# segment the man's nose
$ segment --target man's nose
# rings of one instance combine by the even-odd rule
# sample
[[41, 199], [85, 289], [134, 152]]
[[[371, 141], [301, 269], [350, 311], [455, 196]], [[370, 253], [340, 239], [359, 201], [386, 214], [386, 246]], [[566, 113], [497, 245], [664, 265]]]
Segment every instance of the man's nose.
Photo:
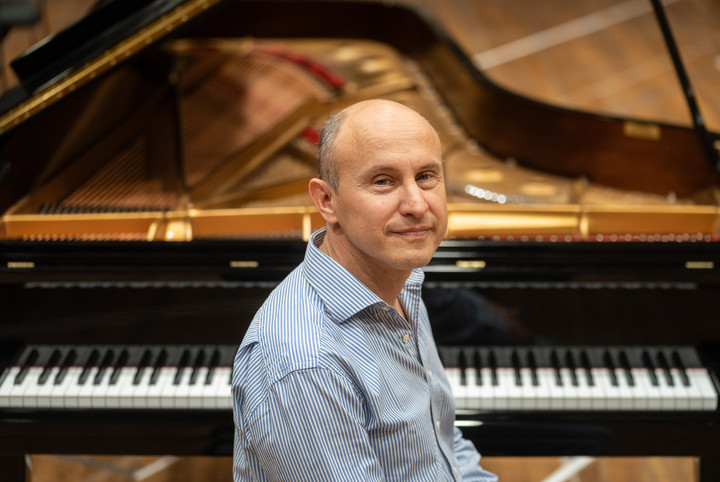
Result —
[[428, 205], [425, 196], [425, 191], [416, 184], [413, 183], [406, 186], [401, 194], [400, 204], [399, 208], [402, 215], [411, 215], [417, 217], [422, 217], [428, 209]]

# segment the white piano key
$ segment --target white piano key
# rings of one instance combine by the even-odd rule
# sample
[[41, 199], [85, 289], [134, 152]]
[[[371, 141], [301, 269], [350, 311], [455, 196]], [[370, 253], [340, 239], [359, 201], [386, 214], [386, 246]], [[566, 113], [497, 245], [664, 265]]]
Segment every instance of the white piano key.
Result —
[[82, 387], [78, 384], [80, 376], [82, 372], [82, 367], [72, 366], [67, 369], [64, 379], [58, 387], [58, 395], [57, 400], [60, 401], [62, 407], [67, 409], [78, 408], [79, 404], [78, 399]]
[[565, 409], [571, 410], [575, 410], [579, 409], [579, 398], [578, 400], [579, 386], [573, 385], [572, 373], [570, 369], [564, 367], [560, 369], [560, 375], [563, 383], [562, 387], [564, 403], [563, 405]]
[[99, 371], [99, 370], [94, 373], [92, 378], [88, 379], [86, 383], [90, 384], [92, 391], [90, 398], [92, 408], [106, 408], [107, 404], [107, 393], [110, 387], [110, 379], [112, 372], [112, 367], [105, 367], [105, 369], [101, 374], [100, 378], [96, 381], [95, 376]]
[[487, 410], [494, 408], [493, 390], [488, 389], [490, 369], [482, 369], [478, 372], [475, 368], [470, 368], [465, 371], [468, 380], [467, 393], [467, 408], [475, 410]]
[[187, 401], [188, 408], [197, 409], [203, 408], [203, 401], [206, 396], [208, 396], [207, 391], [207, 387], [204, 383], [208, 372], [208, 367], [199, 367], [195, 383], [189, 387], [187, 398], [188, 402]]
[[91, 367], [88, 371], [88, 375], [82, 385], [81, 384], [77, 396], [77, 404], [78, 408], [89, 408], [93, 407], [93, 399], [96, 392], [96, 387], [93, 382], [99, 370], [99, 367]]
[[520, 368], [520, 374], [522, 385], [522, 402], [521, 409], [526, 410], [537, 410], [538, 406], [538, 400], [540, 396], [540, 389], [539, 385], [534, 385], [532, 376], [533, 372], [530, 368]]
[[692, 404], [692, 398], [693, 394], [691, 386], [685, 385], [680, 370], [676, 368], [671, 368], [670, 374], [674, 381], [675, 402], [676, 401], [675, 409], [679, 411], [687, 411], [691, 410]]
[[554, 370], [550, 368], [540, 367], [536, 371], [539, 385], [536, 390], [537, 396], [535, 404], [537, 410], [548, 410], [552, 409], [555, 403], [553, 395], [555, 387]]
[[175, 367], [161, 367], [155, 384], [149, 386], [147, 397], [147, 408], [162, 408], [168, 403], [163, 401], [164, 396], [165, 398], [167, 386], [172, 383], [176, 371]]
[[40, 388], [38, 381], [43, 369], [42, 367], [30, 367], [25, 377], [20, 385], [18, 385], [11, 395], [11, 404], [16, 407], [31, 408], [37, 408], [37, 395]]
[[595, 408], [599, 410], [616, 410], [619, 403], [617, 395], [617, 389], [612, 385], [610, 373], [609, 369], [605, 368], [595, 368], [593, 371], [595, 382], [598, 388], [595, 393], [601, 396], [596, 401]]
[[60, 369], [59, 367], [52, 367], [49, 372], [49, 375], [43, 384], [37, 387], [36, 398], [36, 406], [39, 408], [47, 408], [51, 406], [54, 392], [56, 394], [56, 387], [53, 382]]
[[658, 382], [658, 387], [660, 395], [660, 410], [675, 410], [676, 404], [674, 389], [668, 384], [664, 370], [656, 367], [655, 372]]
[[616, 410], [623, 411], [627, 411], [632, 410], [634, 406], [633, 393], [633, 387], [629, 385], [629, 382], [624, 369], [617, 368], [615, 371], [616, 377], [618, 384], [616, 388], [617, 390], [617, 398], [618, 404]]
[[593, 399], [595, 395], [593, 390], [594, 386], [590, 386], [589, 383], [586, 370], [583, 368], [577, 368], [576, 371], [577, 382], [578, 384], [576, 388], [577, 406], [577, 410], [590, 410], [593, 408], [594, 400]]
[[506, 369], [504, 375], [506, 386], [506, 392], [508, 400], [508, 409], [515, 410], [525, 409], [527, 396], [524, 386], [517, 383], [517, 376], [515, 369]]
[[514, 382], [514, 370], [510, 368], [496, 368], [498, 385], [494, 387], [494, 405], [497, 410], [506, 410], [510, 409], [510, 398], [512, 386]]
[[660, 403], [659, 396], [659, 391], [654, 387], [648, 370], [644, 368], [633, 368], [632, 371], [633, 377], [635, 381], [636, 391], [635, 389], [634, 409], [643, 411], [657, 409]]
[[220, 409], [225, 408], [232, 408], [232, 404], [231, 387], [229, 382], [230, 374], [232, 370], [230, 367], [215, 367], [213, 379], [208, 391], [208, 395], [205, 399], [206, 403], [203, 408], [216, 408]]
[[17, 366], [11, 366], [8, 370], [7, 374], [3, 382], [0, 386], [0, 407], [10, 407], [11, 394], [15, 385], [14, 386], [14, 382], [17, 376], [21, 369], [21, 367]]
[[143, 371], [137, 384], [132, 384], [128, 389], [131, 394], [132, 403], [132, 407], [136, 409], [141, 409], [148, 408], [148, 400], [151, 387], [150, 380], [153, 372], [152, 368], [146, 367]]
[[168, 397], [172, 399], [174, 408], [189, 408], [190, 380], [192, 374], [192, 370], [190, 367], [186, 367], [182, 374], [182, 375], [178, 385], [172, 384], [172, 390], [168, 393]]
[[108, 383], [108, 387], [105, 395], [106, 399], [105, 407], [109, 408], [128, 408], [132, 407], [132, 401], [129, 396], [130, 386], [137, 370], [135, 367], [121, 367], [120, 372], [115, 383], [113, 384]]
[[454, 397], [457, 409], [463, 409], [468, 408], [467, 391], [467, 387], [461, 384], [461, 368], [447, 367], [445, 371], [447, 377]]
[[691, 383], [697, 386], [700, 396], [702, 410], [716, 410], [718, 405], [718, 395], [710, 378], [706, 369], [702, 368], [689, 368], [686, 370]]

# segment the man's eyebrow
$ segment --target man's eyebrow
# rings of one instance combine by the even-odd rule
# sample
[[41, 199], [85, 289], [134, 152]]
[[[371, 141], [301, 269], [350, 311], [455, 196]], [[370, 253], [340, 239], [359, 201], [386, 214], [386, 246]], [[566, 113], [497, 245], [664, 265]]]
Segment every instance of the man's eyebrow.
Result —
[[[369, 166], [366, 172], [373, 173], [379, 171], [395, 171], [399, 170], [397, 166], [391, 165], [376, 165], [374, 166]], [[430, 169], [436, 169], [444, 167], [442, 162], [433, 161], [422, 165], [417, 169], [420, 171]]]

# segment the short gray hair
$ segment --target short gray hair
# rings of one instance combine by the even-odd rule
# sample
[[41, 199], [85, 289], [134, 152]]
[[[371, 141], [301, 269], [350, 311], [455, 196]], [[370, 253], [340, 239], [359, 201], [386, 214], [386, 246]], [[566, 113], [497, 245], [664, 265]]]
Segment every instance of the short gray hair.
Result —
[[326, 182], [336, 193], [339, 188], [339, 178], [337, 166], [337, 153], [336, 139], [347, 116], [346, 112], [342, 111], [331, 115], [326, 121], [321, 131], [318, 144], [318, 174], [319, 178]]

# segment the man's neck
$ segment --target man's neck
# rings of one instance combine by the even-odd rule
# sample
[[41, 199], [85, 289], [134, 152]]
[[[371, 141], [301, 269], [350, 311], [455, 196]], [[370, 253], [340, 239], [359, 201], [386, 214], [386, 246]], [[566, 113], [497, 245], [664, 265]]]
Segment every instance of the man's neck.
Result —
[[346, 269], [370, 290], [389, 305], [397, 309], [400, 314], [404, 316], [403, 310], [398, 297], [412, 271], [389, 268], [383, 269], [370, 261], [347, 255], [336, 248], [333, 242], [326, 234], [325, 238], [318, 248]]

